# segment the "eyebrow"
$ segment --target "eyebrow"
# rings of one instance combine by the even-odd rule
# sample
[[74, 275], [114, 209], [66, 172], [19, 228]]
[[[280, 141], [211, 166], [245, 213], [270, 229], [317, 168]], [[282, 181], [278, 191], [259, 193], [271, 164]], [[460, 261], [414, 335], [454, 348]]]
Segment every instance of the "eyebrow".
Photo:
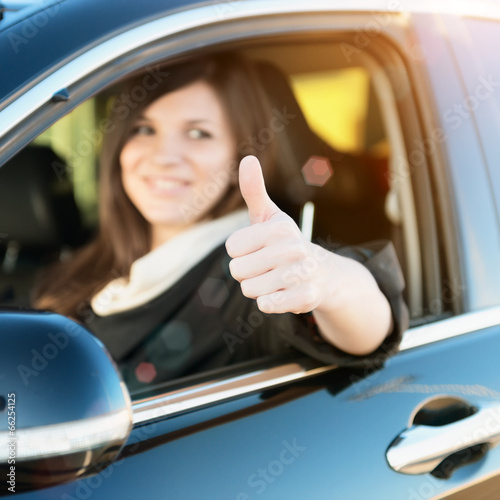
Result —
[[[217, 122], [207, 119], [193, 119], [187, 121], [188, 124], [207, 123], [209, 123], [216, 124]], [[137, 121], [142, 121], [140, 120], [149, 121], [154, 121], [154, 119], [146, 116], [142, 114], [138, 116]]]
[[193, 120], [189, 120], [188, 123], [201, 123], [205, 122], [210, 123], [216, 123], [212, 121], [207, 119], [195, 119]]

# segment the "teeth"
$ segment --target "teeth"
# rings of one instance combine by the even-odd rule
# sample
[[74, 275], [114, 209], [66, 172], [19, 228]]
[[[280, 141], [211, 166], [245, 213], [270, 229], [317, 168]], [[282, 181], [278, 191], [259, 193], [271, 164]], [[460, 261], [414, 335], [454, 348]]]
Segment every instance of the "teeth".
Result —
[[184, 185], [184, 183], [180, 181], [168, 180], [154, 180], [153, 182], [154, 186], [163, 189], [173, 188]]

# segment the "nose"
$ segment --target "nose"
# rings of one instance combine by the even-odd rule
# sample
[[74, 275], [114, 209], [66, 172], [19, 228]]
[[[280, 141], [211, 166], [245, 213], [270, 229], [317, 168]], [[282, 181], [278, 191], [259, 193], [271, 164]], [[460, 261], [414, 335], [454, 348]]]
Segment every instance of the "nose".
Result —
[[162, 166], [174, 165], [180, 163], [182, 159], [184, 150], [181, 139], [174, 133], [165, 134], [158, 134], [154, 146], [152, 153], [152, 158], [155, 164]]

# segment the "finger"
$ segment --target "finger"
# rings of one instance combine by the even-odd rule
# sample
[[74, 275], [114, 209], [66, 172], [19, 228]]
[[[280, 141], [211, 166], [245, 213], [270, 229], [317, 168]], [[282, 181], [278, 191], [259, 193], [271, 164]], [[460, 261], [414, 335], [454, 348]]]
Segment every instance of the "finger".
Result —
[[229, 264], [230, 271], [233, 278], [240, 282], [244, 280], [259, 276], [277, 268], [283, 262], [283, 256], [277, 252], [273, 247], [265, 247], [255, 252], [251, 253], [232, 259]]
[[264, 223], [258, 223], [238, 230], [231, 234], [226, 241], [226, 249], [231, 258], [236, 258], [257, 251], [266, 246], [279, 241], [286, 242], [291, 239], [301, 236], [300, 231], [293, 220], [282, 211], [271, 220]]
[[247, 156], [241, 160], [239, 170], [239, 182], [242, 195], [248, 207], [250, 220], [251, 224], [268, 221], [274, 215], [280, 211], [276, 204], [270, 198], [267, 193], [260, 163], [255, 156]]
[[285, 285], [283, 281], [283, 272], [280, 270], [272, 270], [264, 274], [252, 278], [246, 279], [241, 282], [241, 289], [244, 296], [253, 299], [276, 292], [283, 289]]
[[264, 247], [268, 244], [269, 232], [265, 227], [260, 227], [263, 225], [259, 224], [257, 225], [249, 226], [238, 230], [233, 233], [227, 238], [225, 246], [229, 256], [235, 258], [254, 252]]
[[257, 305], [260, 311], [269, 314], [277, 314], [288, 313], [300, 314], [309, 312], [315, 309], [318, 298], [316, 293], [312, 287], [308, 289], [292, 289], [280, 290], [269, 294], [257, 297]]

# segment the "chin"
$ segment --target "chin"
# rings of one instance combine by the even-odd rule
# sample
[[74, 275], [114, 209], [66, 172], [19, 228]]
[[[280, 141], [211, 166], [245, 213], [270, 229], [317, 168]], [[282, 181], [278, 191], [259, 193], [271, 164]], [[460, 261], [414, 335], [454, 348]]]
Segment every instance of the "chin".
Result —
[[187, 227], [200, 221], [211, 217], [209, 217], [212, 206], [197, 207], [194, 203], [187, 203], [179, 202], [168, 206], [158, 207], [146, 207], [141, 212], [146, 220], [152, 225], [164, 226]]
[[170, 215], [165, 215], [165, 213], [160, 214], [151, 214], [145, 217], [148, 222], [153, 226], [162, 226], [182, 229], [183, 228], [187, 228], [198, 220], [199, 220], [199, 217], [189, 217], [182, 215], [184, 214], [177, 213]]

